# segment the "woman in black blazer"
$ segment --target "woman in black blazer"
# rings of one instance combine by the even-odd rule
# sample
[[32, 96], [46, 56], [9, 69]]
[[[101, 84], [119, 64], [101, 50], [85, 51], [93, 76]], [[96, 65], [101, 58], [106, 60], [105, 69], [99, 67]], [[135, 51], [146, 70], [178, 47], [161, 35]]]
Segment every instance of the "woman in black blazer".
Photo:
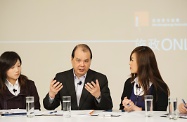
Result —
[[25, 75], [21, 74], [21, 66], [22, 62], [20, 57], [16, 52], [10, 51], [5, 51], [0, 57], [0, 110], [3, 109], [18, 109], [16, 108], [22, 109], [26, 109], [26, 101], [25, 97], [30, 96], [34, 96], [35, 109], [40, 109], [40, 105], [39, 96], [34, 81], [28, 79]]
[[166, 111], [168, 103], [168, 97], [170, 92], [168, 87], [166, 83], [163, 80], [160, 74], [155, 56], [153, 52], [149, 47], [145, 46], [140, 46], [135, 48], [132, 52], [130, 56], [130, 61], [129, 65], [130, 65], [131, 76], [130, 78], [126, 80], [121, 98], [120, 110], [124, 110], [129, 112], [132, 111], [138, 111], [145, 110], [144, 96], [147, 95], [153, 95], [153, 110], [156, 111]]

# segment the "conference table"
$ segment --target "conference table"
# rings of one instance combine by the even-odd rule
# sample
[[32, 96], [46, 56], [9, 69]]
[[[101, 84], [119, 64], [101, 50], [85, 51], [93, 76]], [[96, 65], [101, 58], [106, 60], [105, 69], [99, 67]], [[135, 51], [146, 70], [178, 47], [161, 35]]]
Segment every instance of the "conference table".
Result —
[[[145, 111], [128, 112], [114, 111], [110, 112], [98, 111], [85, 110], [81, 111], [73, 110], [71, 112], [71, 117], [69, 118], [67, 118], [60, 114], [51, 114], [53, 115], [47, 114], [40, 114], [41, 112], [38, 114], [37, 111], [35, 117], [29, 118], [25, 115], [20, 115], [4, 116], [0, 116], [0, 122], [61, 122], [59, 121], [64, 122], [187, 122], [187, 117], [184, 116], [184, 118], [178, 118], [177, 120], [169, 119], [166, 114], [167, 114], [167, 112], [159, 111], [153, 111], [153, 116], [151, 117], [145, 117]], [[91, 116], [90, 113], [90, 112], [92, 112]]]

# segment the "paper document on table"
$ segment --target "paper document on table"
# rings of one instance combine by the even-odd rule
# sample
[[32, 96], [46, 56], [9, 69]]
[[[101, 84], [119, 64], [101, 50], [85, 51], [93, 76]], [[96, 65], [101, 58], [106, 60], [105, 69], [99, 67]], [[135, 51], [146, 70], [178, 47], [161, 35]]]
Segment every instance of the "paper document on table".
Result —
[[89, 115], [94, 116], [98, 116], [100, 112], [101, 113], [104, 111], [102, 110], [72, 110], [71, 113], [73, 115], [82, 115], [91, 116]]
[[78, 114], [76, 115], [83, 115], [96, 116], [110, 117], [118, 117], [122, 115], [122, 113], [120, 112], [111, 112], [110, 110], [110, 112], [102, 110], [84, 110], [82, 111], [77, 111]]
[[122, 112], [102, 112], [100, 115], [104, 117], [118, 117], [122, 115]]
[[35, 112], [35, 116], [63, 116], [63, 111], [59, 111], [53, 110], [55, 111], [41, 111]]
[[94, 110], [75, 110], [71, 111], [71, 114], [74, 115], [91, 115], [89, 114], [93, 113]]
[[187, 119], [187, 114], [179, 114], [179, 118], [182, 118]]
[[24, 109], [10, 109], [8, 110], [0, 110], [1, 115], [3, 116], [7, 116], [20, 115], [26, 115], [26, 110]]

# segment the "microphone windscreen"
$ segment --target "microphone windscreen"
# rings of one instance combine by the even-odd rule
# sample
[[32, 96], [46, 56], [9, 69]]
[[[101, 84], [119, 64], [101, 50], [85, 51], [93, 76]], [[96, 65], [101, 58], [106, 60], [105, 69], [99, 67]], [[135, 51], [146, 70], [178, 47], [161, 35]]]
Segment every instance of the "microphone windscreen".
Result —
[[13, 88], [13, 92], [16, 92], [18, 90], [14, 89]]
[[78, 85], [81, 85], [82, 83], [82, 81], [79, 81]]

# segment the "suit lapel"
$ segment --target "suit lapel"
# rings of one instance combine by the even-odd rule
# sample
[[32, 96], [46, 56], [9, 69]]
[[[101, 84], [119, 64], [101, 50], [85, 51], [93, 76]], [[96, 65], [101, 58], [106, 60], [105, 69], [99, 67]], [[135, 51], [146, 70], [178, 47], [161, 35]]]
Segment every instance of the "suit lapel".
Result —
[[69, 74], [68, 77], [67, 82], [66, 80], [67, 88], [67, 92], [68, 90], [70, 97], [71, 95], [71, 104], [72, 102], [71, 106], [72, 104], [72, 109], [76, 109], [74, 110], [78, 109], [77, 102], [76, 93], [75, 89], [74, 80], [73, 70], [71, 69], [69, 73], [67, 74]]
[[[79, 108], [81, 108], [84, 103], [84, 101], [85, 103], [88, 96], [90, 93], [83, 87], [82, 93], [79, 104]], [[94, 77], [91, 70], [88, 70], [86, 77], [85, 82], [84, 84], [87, 84], [85, 83], [90, 82], [94, 80]], [[84, 86], [85, 86], [86, 85], [84, 85]]]

